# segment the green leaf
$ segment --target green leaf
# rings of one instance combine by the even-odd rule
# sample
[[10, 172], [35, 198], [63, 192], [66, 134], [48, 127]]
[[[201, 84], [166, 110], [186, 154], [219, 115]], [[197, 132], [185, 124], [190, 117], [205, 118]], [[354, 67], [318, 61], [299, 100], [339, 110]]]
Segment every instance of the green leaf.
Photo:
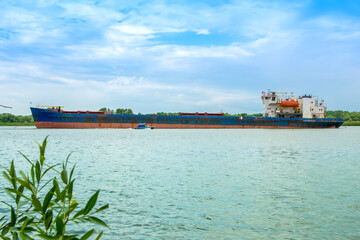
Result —
[[35, 184], [35, 168], [33, 165], [31, 168], [31, 173], [32, 183]]
[[65, 164], [65, 169], [67, 166], [68, 160], [70, 157], [72, 153], [73, 152], [69, 153], [66, 159]]
[[68, 216], [75, 210], [78, 205], [79, 204], [75, 201], [73, 201], [70, 205], [68, 211], [64, 214], [67, 216]]
[[80, 240], [76, 237], [79, 235], [64, 235], [64, 240]]
[[40, 189], [38, 192], [40, 192], [47, 184], [53, 180], [54, 179], [51, 179], [45, 183]]
[[16, 221], [17, 217], [15, 211], [13, 207], [11, 207], [11, 218], [9, 226], [11, 227], [15, 226]]
[[103, 206], [98, 209], [93, 213], [96, 213], [102, 211], [108, 208], [109, 208], [109, 204], [107, 204]]
[[76, 165], [74, 165], [70, 173], [69, 181], [71, 181], [73, 173], [75, 169]]
[[84, 209], [84, 215], [88, 214], [93, 208], [95, 205], [97, 201], [98, 195], [100, 190], [98, 190], [89, 200], [86, 205]]
[[33, 167], [34, 165], [22, 152], [18, 151]]
[[65, 201], [66, 193], [66, 187], [60, 194], [60, 201], [63, 202]]
[[[4, 188], [5, 191], [10, 193], [10, 192], [14, 193], [18, 196], [24, 197], [25, 198], [29, 200], [30, 200], [30, 199], [17, 190], [8, 188]], [[14, 200], [16, 201], [16, 198], [15, 197], [11, 195]]]
[[94, 230], [95, 229], [91, 229], [91, 230], [84, 234], [80, 239], [81, 240], [86, 240], [87, 239], [93, 234]]
[[51, 240], [59, 240], [58, 236], [54, 236], [48, 235], [46, 233], [44, 234], [38, 234], [35, 236], [42, 238], [40, 239]]
[[48, 230], [52, 222], [53, 214], [52, 209], [50, 209], [46, 212], [45, 217], [45, 227], [46, 231]]
[[43, 176], [50, 170], [59, 165], [61, 164], [56, 164], [52, 166], [45, 170], [42, 175]]
[[65, 168], [64, 167], [61, 173], [61, 177], [62, 181], [66, 184], [68, 183], [67, 174], [67, 172]]
[[40, 162], [41, 166], [43, 166], [45, 159], [45, 152], [47, 141], [48, 135], [43, 141], [42, 145], [40, 145], [37, 141], [36, 143], [38, 144], [40, 152]]
[[69, 197], [68, 195], [69, 201], [70, 202], [72, 198], [73, 187], [73, 184], [75, 180], [71, 181], [69, 184], [68, 193]]
[[26, 240], [34, 240], [34, 239], [30, 237], [27, 233], [23, 232], [20, 232], [20, 235], [21, 239]]
[[54, 178], [53, 181], [53, 185], [55, 188], [56, 197], [59, 199], [60, 199], [60, 193], [61, 195], [59, 185], [56, 178]]
[[32, 203], [35, 208], [35, 210], [40, 211], [42, 211], [42, 207], [40, 202], [36, 196], [34, 195], [32, 195]]
[[14, 161], [12, 160], [9, 173], [11, 178], [12, 184], [14, 189], [17, 189], [17, 185], [15, 180], [16, 174], [15, 170]]
[[6, 205], [11, 208], [12, 206], [9, 204], [3, 201], [0, 201], [2, 203]]
[[45, 160], [45, 156], [40, 156], [40, 160], [39, 158], [41, 166], [43, 166], [43, 164]]
[[19, 221], [18, 219], [17, 223], [21, 223], [27, 219], [27, 216], [22, 217]]
[[11, 161], [10, 170], [10, 175], [11, 177], [15, 177], [16, 175], [15, 171], [14, 160]]
[[41, 167], [39, 161], [36, 161], [35, 170], [37, 182], [39, 183], [41, 178]]
[[101, 237], [103, 233], [103, 231], [101, 231], [97, 237], [96, 240], [99, 240]]
[[20, 171], [20, 175], [23, 177], [24, 181], [28, 182], [29, 180], [25, 173], [22, 171]]
[[9, 226], [4, 228], [3, 229], [0, 236], [5, 236], [9, 231], [10, 227]]
[[45, 213], [52, 198], [54, 193], [55, 187], [53, 187], [47, 194], [44, 199], [43, 204], [42, 210], [44, 214]]
[[20, 201], [18, 205], [18, 209], [22, 208], [24, 206], [29, 203], [30, 200], [26, 201]]
[[28, 224], [28, 223], [30, 220], [30, 218], [26, 217], [25, 216], [25, 221], [23, 223], [21, 227], [21, 230], [19, 231], [23, 231]]
[[84, 209], [81, 210], [74, 215], [73, 219], [75, 219], [79, 216], [84, 214]]
[[17, 232], [13, 232], [12, 236], [14, 237], [11, 239], [15, 240], [19, 240], [18, 235], [18, 233]]
[[[5, 191], [8, 196], [16, 201], [16, 197], [15, 199], [14, 195], [12, 195], [10, 191], [6, 188], [4, 188]], [[4, 203], [6, 202], [0, 201]], [[13, 190], [12, 188], [11, 190]]]
[[41, 233], [39, 234], [46, 235], [46, 232], [39, 226], [37, 225], [39, 224], [34, 224], [34, 226], [38, 231], [39, 232]]
[[19, 185], [18, 192], [22, 194], [20, 195], [21, 194], [17, 194], [16, 199], [16, 203], [18, 206], [21, 197], [23, 193], [24, 188], [25, 187], [21, 185], [20, 187]]
[[89, 217], [84, 220], [86, 220], [93, 223], [109, 228], [110, 228], [105, 222], [98, 218], [93, 216], [89, 216]]
[[13, 184], [13, 182], [9, 176], [4, 170], [2, 173], [2, 174], [4, 177], [4, 178], [8, 180], [10, 184]]
[[30, 185], [30, 182], [26, 181], [23, 180], [19, 178], [15, 178], [15, 180], [30, 191], [33, 192], [33, 190]]
[[64, 224], [61, 218], [62, 217], [57, 217], [56, 220], [56, 227], [57, 233], [58, 235], [62, 235], [63, 231]]

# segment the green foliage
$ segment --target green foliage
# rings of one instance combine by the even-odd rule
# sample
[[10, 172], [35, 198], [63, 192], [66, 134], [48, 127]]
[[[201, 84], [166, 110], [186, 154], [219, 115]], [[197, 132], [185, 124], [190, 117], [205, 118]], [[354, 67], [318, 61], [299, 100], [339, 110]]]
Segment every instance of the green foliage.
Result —
[[115, 113], [119, 115], [133, 115], [133, 113], [132, 109], [125, 109], [120, 108], [116, 109]]
[[121, 108], [117, 108], [115, 111], [109, 108], [104, 107], [104, 108], [99, 109], [99, 111], [107, 111], [113, 113], [111, 114], [126, 115], [133, 115], [133, 113], [132, 109], [128, 109], [124, 108], [126, 109]]
[[344, 122], [342, 126], [360, 126], [360, 121], [353, 121], [351, 122]]
[[178, 113], [174, 113], [168, 112], [170, 113], [164, 112], [158, 112], [155, 114], [146, 114], [149, 115], [164, 115], [173, 116], [177, 116], [180, 114]]
[[18, 115], [18, 116], [8, 113], [3, 113], [1, 114], [0, 115], [0, 123], [34, 123], [33, 117], [30, 115], [31, 116], [26, 116]]
[[109, 108], [104, 107], [98, 110], [101, 111], [107, 111], [111, 113], [112, 114], [114, 114], [114, 110], [113, 110]]
[[247, 117], [262, 117], [263, 115], [262, 113], [258, 113], [252, 114], [242, 113], [234, 114], [224, 113], [224, 116], [235, 117], [240, 117], [238, 116]]
[[[360, 121], [360, 112], [352, 112], [337, 110], [339, 111], [327, 111], [326, 114], [326, 118], [341, 118], [348, 122], [359, 121]], [[125, 109], [119, 108], [115, 111], [108, 108], [102, 108], [98, 111], [108, 111], [114, 114], [129, 115], [133, 115], [133, 111], [130, 109]], [[249, 114], [245, 113], [232, 114], [228, 113], [224, 113], [224, 116], [233, 117], [240, 117], [238, 116], [247, 117], [262, 117], [262, 113]], [[178, 112], [174, 113], [168, 112], [159, 112], [155, 113], [148, 113], [144, 114], [138, 113], [138, 115], [161, 115], [174, 116], [178, 116], [179, 114]]]
[[343, 121], [350, 121], [348, 122], [356, 121], [360, 121], [360, 112], [353, 112], [337, 110], [338, 111], [328, 111], [327, 110], [325, 118], [341, 118], [345, 120]]
[[[47, 136], [42, 143], [37, 143], [39, 147], [39, 159], [33, 162], [23, 154], [19, 153], [28, 161], [30, 170], [28, 174], [16, 170], [14, 161], [12, 161], [9, 168], [3, 168], [2, 176], [8, 181], [10, 186], [3, 189], [13, 201], [13, 203], [0, 201], [9, 207], [9, 217], [4, 216], [0, 217], [0, 239], [56, 239], [60, 240], [67, 239], [87, 239], [95, 233], [95, 229], [91, 229], [81, 236], [77, 233], [69, 233], [66, 228], [71, 224], [77, 224], [85, 222], [96, 224], [101, 226], [108, 227], [106, 223], [93, 215], [108, 208], [108, 204], [94, 210], [100, 190], [93, 194], [87, 202], [84, 208], [79, 208], [79, 204], [73, 197], [73, 192], [75, 179], [73, 177], [75, 166], [71, 168], [70, 175], [68, 169], [68, 161], [71, 154], [70, 153], [59, 169], [60, 164], [49, 166], [46, 162], [45, 152], [47, 141]], [[101, 231], [97, 236], [96, 240], [101, 237], [103, 232]], [[55, 173], [51, 178], [45, 174]], [[44, 184], [44, 179], [48, 179]], [[46, 188], [48, 192], [44, 192]]]

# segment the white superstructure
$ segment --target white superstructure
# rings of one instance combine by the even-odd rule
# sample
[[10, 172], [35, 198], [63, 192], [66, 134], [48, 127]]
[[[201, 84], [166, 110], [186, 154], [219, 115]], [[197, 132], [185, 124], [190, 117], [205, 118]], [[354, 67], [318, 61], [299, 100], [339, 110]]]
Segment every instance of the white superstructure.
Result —
[[300, 118], [324, 118], [326, 109], [322, 101], [310, 95], [306, 95], [297, 97], [293, 96], [293, 92], [278, 92], [268, 91], [267, 93], [263, 92], [261, 97], [263, 102], [263, 117], [277, 117]]

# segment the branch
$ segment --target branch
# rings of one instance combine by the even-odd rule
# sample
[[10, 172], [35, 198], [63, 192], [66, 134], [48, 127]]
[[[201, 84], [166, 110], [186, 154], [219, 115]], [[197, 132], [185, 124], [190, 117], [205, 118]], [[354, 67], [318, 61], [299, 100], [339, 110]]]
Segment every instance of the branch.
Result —
[[[22, 217], [24, 214], [24, 213], [28, 213], [26, 212], [30, 211], [31, 207], [32, 209], [32, 203], [31, 206], [23, 213], [18, 216], [17, 215], [17, 219]], [[10, 224], [10, 222], [8, 223], [2, 227], [1, 226], [0, 231], [5, 228]]]

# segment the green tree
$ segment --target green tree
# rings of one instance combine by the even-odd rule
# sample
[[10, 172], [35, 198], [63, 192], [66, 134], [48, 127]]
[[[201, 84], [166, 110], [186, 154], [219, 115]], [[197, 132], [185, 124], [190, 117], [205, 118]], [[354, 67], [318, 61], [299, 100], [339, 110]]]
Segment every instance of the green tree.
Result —
[[120, 108], [116, 109], [115, 113], [119, 115], [133, 115], [133, 113], [132, 109], [127, 109]]
[[[4, 171], [2, 173], [3, 177], [9, 182], [10, 186], [3, 188], [13, 202], [1, 202], [9, 207], [9, 216], [0, 216], [0, 238], [8, 240], [12, 238], [13, 240], [22, 239], [56, 239], [60, 240], [71, 239], [87, 239], [94, 234], [95, 229], [91, 229], [81, 236], [78, 232], [70, 233], [66, 230], [70, 224], [88, 222], [108, 227], [104, 221], [94, 216], [95, 214], [108, 208], [108, 204], [94, 210], [100, 190], [91, 196], [84, 207], [79, 210], [79, 204], [74, 198], [73, 192], [75, 180], [73, 177], [75, 166], [72, 167], [70, 173], [68, 170], [68, 160], [71, 154], [70, 153], [59, 169], [59, 164], [50, 166], [46, 163], [45, 152], [47, 141], [47, 136], [41, 144], [38, 143], [40, 155], [38, 160], [31, 162], [24, 154], [20, 153], [28, 162], [30, 166], [30, 170], [28, 174], [22, 171], [16, 171], [14, 161], [11, 162], [10, 168], [3, 167]], [[101, 230], [96, 239], [100, 238], [103, 232]], [[51, 173], [55, 173], [53, 177], [47, 176]]]
[[339, 110], [333, 111], [329, 110], [328, 112], [327, 110], [325, 117], [328, 118], [341, 118], [345, 120], [343, 121], [360, 121], [360, 112], [355, 112], [343, 111]]
[[106, 111], [112, 113], [110, 114], [114, 114], [114, 110], [113, 110], [109, 108], [104, 107], [104, 108], [99, 109], [99, 111]]

